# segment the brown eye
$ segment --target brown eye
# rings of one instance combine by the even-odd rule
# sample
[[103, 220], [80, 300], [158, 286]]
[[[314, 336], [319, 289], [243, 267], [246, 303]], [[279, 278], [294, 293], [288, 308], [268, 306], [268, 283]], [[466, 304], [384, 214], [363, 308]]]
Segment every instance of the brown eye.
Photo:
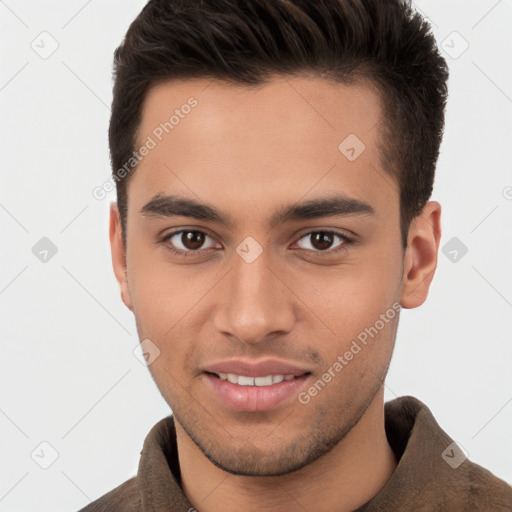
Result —
[[205, 237], [204, 233], [196, 231], [186, 231], [181, 233], [181, 241], [184, 246], [188, 249], [193, 250], [197, 250], [203, 245]]
[[[215, 243], [212, 238], [202, 231], [194, 230], [181, 230], [170, 234], [163, 238], [163, 242], [167, 245], [169, 249], [178, 254], [188, 254], [197, 252], [198, 253], [203, 250], [215, 247]], [[207, 239], [211, 239], [210, 246], [204, 246]]]
[[321, 250], [325, 250], [329, 249], [333, 242], [333, 235], [329, 233], [318, 232], [313, 234], [311, 239], [311, 243], [314, 248]]
[[[303, 240], [311, 240], [304, 246], [300, 248], [311, 250], [314, 252], [335, 252], [344, 245], [351, 242], [348, 238], [339, 233], [331, 231], [316, 231], [307, 234], [300, 239]], [[336, 238], [340, 240], [339, 244], [334, 245]], [[334, 246], [336, 249], [332, 250]]]

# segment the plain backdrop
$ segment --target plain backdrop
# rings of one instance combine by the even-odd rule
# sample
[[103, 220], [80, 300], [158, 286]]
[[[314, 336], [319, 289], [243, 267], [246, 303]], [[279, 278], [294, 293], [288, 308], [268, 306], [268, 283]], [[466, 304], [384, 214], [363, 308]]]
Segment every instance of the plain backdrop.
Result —
[[[110, 175], [107, 136], [111, 98], [112, 54], [145, 1], [141, 0], [74, 0], [46, 1], [0, 0], [0, 125], [1, 157], [0, 218], [2, 231], [0, 289], [1, 339], [0, 380], [0, 426], [1, 432], [0, 511], [75, 511], [136, 474], [142, 442], [152, 426], [170, 412], [146, 368], [136, 357], [138, 340], [133, 315], [123, 306], [112, 270], [108, 237], [108, 208], [115, 195], [97, 201], [91, 191]], [[512, 66], [512, 2], [508, 0], [423, 0], [415, 4], [431, 20], [433, 30], [450, 66], [450, 91], [445, 130], [433, 198], [443, 205], [443, 232], [438, 269], [427, 302], [417, 310], [403, 310], [394, 356], [387, 381], [386, 400], [411, 394], [427, 404], [443, 429], [479, 464], [512, 483], [512, 342]], [[40, 250], [48, 250], [42, 262]]]

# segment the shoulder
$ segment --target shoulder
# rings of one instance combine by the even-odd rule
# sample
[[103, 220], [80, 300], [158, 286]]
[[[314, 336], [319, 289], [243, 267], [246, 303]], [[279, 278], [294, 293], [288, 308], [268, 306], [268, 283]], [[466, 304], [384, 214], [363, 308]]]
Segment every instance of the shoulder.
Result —
[[506, 482], [479, 465], [467, 459], [461, 466], [454, 470], [452, 476], [446, 473], [440, 478], [434, 474], [430, 483], [416, 497], [414, 504], [416, 512], [424, 512], [434, 510], [433, 504], [436, 510], [448, 510], [470, 512], [512, 512], [512, 487]]
[[421, 401], [411, 396], [404, 396], [386, 403], [386, 432], [389, 443], [400, 462], [387, 487], [394, 499], [403, 494], [405, 488], [408, 500], [413, 500], [415, 511], [448, 510], [479, 512], [512, 512], [512, 486], [475, 462], [471, 461], [463, 451], [439, 425], [428, 407]]
[[124, 512], [140, 512], [141, 508], [141, 503], [137, 481], [137, 477], [133, 477], [126, 481], [104, 495], [78, 511], [79, 512], [105, 512], [109, 511]]
[[485, 511], [492, 510], [497, 512], [508, 511], [512, 510], [512, 487], [505, 481], [496, 476], [488, 470], [470, 460], [466, 460], [458, 469], [462, 474], [460, 478], [456, 479], [457, 484], [453, 489], [454, 494], [458, 495], [458, 501], [473, 505], [475, 511]]

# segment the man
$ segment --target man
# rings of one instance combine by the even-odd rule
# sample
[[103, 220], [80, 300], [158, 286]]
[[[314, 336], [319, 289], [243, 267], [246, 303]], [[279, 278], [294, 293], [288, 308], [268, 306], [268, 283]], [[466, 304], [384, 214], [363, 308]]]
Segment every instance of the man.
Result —
[[403, 397], [384, 404], [384, 384], [394, 345], [401, 308], [416, 308], [426, 300], [436, 267], [441, 231], [441, 206], [430, 199], [444, 122], [448, 71], [425, 21], [401, 0], [151, 0], [132, 24], [115, 55], [115, 86], [109, 138], [118, 202], [111, 205], [110, 233], [113, 266], [125, 305], [132, 311], [150, 372], [173, 414], [155, 425], [144, 442], [137, 475], [81, 510], [86, 511], [337, 511], [512, 510], [512, 487], [471, 461], [436, 422], [428, 408], [414, 397]]

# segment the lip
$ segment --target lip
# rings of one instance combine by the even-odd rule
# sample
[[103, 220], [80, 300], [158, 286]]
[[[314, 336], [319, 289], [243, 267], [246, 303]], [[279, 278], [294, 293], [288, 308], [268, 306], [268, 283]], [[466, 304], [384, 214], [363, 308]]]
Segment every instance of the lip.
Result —
[[230, 373], [238, 375], [242, 375], [252, 377], [264, 377], [270, 375], [293, 375], [297, 377], [311, 372], [307, 368], [288, 362], [275, 359], [266, 359], [254, 362], [240, 359], [232, 359], [211, 364], [200, 368], [203, 372], [216, 373]]
[[293, 397], [298, 395], [301, 389], [312, 374], [308, 373], [296, 377], [290, 380], [277, 383], [267, 386], [245, 386], [232, 383], [226, 380], [222, 380], [217, 376], [212, 373], [204, 372], [203, 375], [206, 386], [215, 398], [216, 397], [226, 407], [240, 411], [249, 411], [253, 412], [262, 411], [266, 411], [274, 409]]

